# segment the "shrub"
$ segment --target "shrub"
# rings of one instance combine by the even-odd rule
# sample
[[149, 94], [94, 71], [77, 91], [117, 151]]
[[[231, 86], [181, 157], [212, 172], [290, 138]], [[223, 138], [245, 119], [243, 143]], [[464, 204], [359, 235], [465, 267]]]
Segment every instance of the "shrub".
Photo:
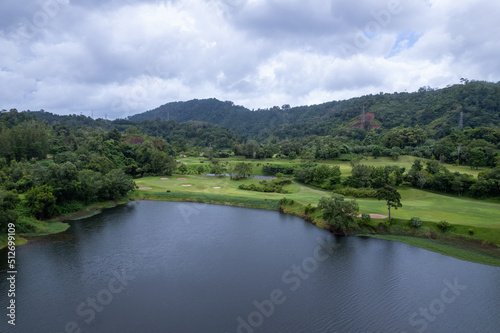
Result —
[[295, 169], [292, 167], [283, 166], [275, 164], [271, 164], [267, 163], [269, 164], [262, 167], [263, 174], [268, 176], [272, 176], [276, 175], [280, 173], [287, 175], [293, 175]]
[[437, 224], [438, 229], [439, 229], [443, 232], [444, 232], [448, 231], [451, 227], [450, 223], [449, 223], [446, 221], [442, 221]]
[[310, 203], [304, 208], [304, 212], [307, 214], [308, 214], [312, 213], [316, 211], [317, 207], [312, 207], [311, 203]]
[[404, 181], [400, 184], [401, 188], [406, 189], [411, 187], [411, 183], [406, 181]]
[[289, 204], [289, 200], [285, 197], [279, 200], [279, 204], [280, 206]]
[[371, 216], [369, 214], [363, 213], [361, 217], [361, 220], [363, 224], [367, 224], [367, 223], [371, 222]]
[[334, 193], [337, 193], [345, 196], [357, 198], [376, 198], [376, 190], [372, 188], [358, 188], [360, 189], [349, 187], [344, 187], [346, 188], [341, 188], [333, 190]]
[[420, 228], [422, 224], [421, 219], [417, 217], [412, 217], [409, 222], [410, 227], [415, 228]]
[[291, 179], [282, 178], [284, 179], [275, 179], [271, 181], [264, 180], [259, 182], [260, 186], [253, 184], [246, 185], [244, 184], [239, 185], [239, 189], [252, 191], [263, 192], [290, 193], [282, 187], [291, 183]]
[[16, 232], [21, 233], [35, 233], [38, 231], [38, 227], [39, 221], [32, 217], [20, 216], [16, 224]]
[[468, 231], [469, 235], [472, 235], [470, 236], [474, 235], [474, 230], [473, 229], [469, 229]]

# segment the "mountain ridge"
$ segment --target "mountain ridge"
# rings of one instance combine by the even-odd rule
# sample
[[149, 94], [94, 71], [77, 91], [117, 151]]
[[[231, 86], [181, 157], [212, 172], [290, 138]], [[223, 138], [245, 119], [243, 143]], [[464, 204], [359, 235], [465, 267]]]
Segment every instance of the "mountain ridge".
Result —
[[180, 122], [202, 121], [230, 128], [247, 137], [261, 139], [272, 134], [281, 137], [286, 137], [288, 132], [292, 131], [298, 136], [317, 135], [336, 135], [338, 131], [344, 130], [358, 121], [363, 109], [372, 114], [382, 129], [389, 129], [400, 126], [408, 127], [419, 125], [441, 137], [451, 132], [453, 128], [459, 128], [461, 113], [464, 127], [498, 127], [500, 123], [500, 83], [481, 81], [468, 81], [464, 84], [459, 84], [440, 89], [422, 87], [417, 92], [387, 93], [357, 97], [340, 101], [332, 101], [314, 105], [291, 107], [287, 105], [253, 111], [229, 101], [221, 101], [214, 98], [168, 103], [151, 110], [128, 117], [130, 121], [153, 120], [157, 118], [173, 120]]

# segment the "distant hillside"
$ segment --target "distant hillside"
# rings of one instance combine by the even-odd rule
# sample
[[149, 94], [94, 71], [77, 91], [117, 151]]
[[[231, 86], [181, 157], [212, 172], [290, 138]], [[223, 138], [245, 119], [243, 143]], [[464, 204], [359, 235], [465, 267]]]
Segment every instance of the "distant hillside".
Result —
[[129, 117], [133, 121], [161, 119], [167, 119], [183, 122], [192, 120], [208, 122], [230, 128], [245, 136], [263, 139], [271, 135], [282, 138], [315, 135], [336, 135], [340, 131], [355, 127], [361, 127], [357, 123], [364, 107], [367, 114], [373, 115], [376, 126], [371, 128], [389, 129], [399, 126], [421, 126], [437, 138], [445, 136], [459, 126], [462, 112], [463, 126], [474, 128], [483, 126], [498, 127], [500, 123], [500, 83], [477, 81], [464, 81], [467, 83], [440, 89], [422, 88], [412, 93], [383, 93], [340, 101], [334, 101], [317, 105], [290, 108], [286, 106], [254, 111], [228, 101], [224, 102], [214, 99], [197, 100], [169, 103], [152, 110]]
[[227, 149], [246, 140], [243, 136], [228, 128], [207, 122], [194, 121], [178, 122], [171, 120], [154, 121], [154, 120], [133, 121], [122, 119], [113, 120], [95, 119], [81, 115], [58, 115], [42, 111], [33, 111], [17, 112], [17, 110], [9, 112], [0, 112], [0, 136], [3, 128], [12, 128], [21, 124], [33, 122], [33, 126], [37, 125], [51, 127], [56, 131], [60, 133], [68, 133], [70, 130], [79, 129], [86, 131], [92, 130], [103, 133], [115, 129], [123, 133], [130, 133], [134, 134], [141, 133], [154, 137], [162, 138], [173, 144], [179, 149], [186, 151], [195, 146], [202, 147], [212, 147], [216, 149]]

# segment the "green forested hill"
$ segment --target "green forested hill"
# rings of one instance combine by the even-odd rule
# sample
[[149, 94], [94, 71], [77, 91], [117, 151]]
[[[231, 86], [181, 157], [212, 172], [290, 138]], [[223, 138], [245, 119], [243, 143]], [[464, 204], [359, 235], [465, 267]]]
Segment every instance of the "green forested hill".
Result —
[[374, 113], [376, 122], [385, 130], [400, 126], [408, 127], [418, 125], [424, 128], [436, 138], [441, 138], [451, 133], [454, 128], [458, 128], [461, 113], [463, 113], [463, 126], [472, 128], [481, 127], [498, 127], [500, 123], [500, 83], [464, 80], [464, 84], [456, 85], [441, 89], [422, 88], [413, 93], [383, 93], [340, 101], [335, 101], [317, 105], [290, 108], [286, 106], [262, 110], [252, 111], [241, 106], [236, 106], [231, 102], [223, 102], [215, 99], [197, 100], [169, 103], [147, 112], [129, 117], [133, 121], [152, 120], [157, 118], [175, 120], [181, 122], [193, 120], [208, 122], [230, 128], [245, 136], [261, 139], [265, 139], [270, 135], [274, 135], [282, 139], [315, 135], [336, 135], [356, 122], [364, 107], [367, 113]]

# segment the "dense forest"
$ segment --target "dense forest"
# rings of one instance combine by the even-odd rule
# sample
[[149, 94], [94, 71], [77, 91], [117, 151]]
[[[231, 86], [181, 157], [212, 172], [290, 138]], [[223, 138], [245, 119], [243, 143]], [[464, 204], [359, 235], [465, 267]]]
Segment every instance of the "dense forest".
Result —
[[[1, 229], [9, 222], [19, 222], [21, 232], [35, 232], [35, 219], [44, 219], [79, 209], [90, 203], [121, 198], [134, 189], [133, 178], [149, 175], [169, 175], [173, 173], [208, 172], [218, 174], [233, 173], [217, 163], [217, 159], [236, 155], [250, 159], [281, 158], [293, 159], [302, 158], [303, 164], [292, 169], [269, 164], [262, 170], [268, 174], [289, 176], [302, 183], [352, 196], [374, 196], [373, 190], [389, 183], [395, 186], [407, 186], [476, 197], [500, 196], [500, 84], [463, 80], [463, 84], [437, 90], [422, 87], [418, 92], [371, 95], [344, 101], [292, 108], [286, 105], [265, 110], [251, 111], [243, 107], [213, 99], [171, 103], [154, 110], [125, 119], [109, 120], [73, 115], [62, 116], [43, 111], [0, 111], [0, 211]], [[429, 159], [426, 163], [418, 161], [408, 170], [390, 166], [377, 168], [362, 165], [359, 161], [365, 156], [386, 156], [397, 160], [403, 154]], [[469, 166], [473, 168], [486, 167], [491, 170], [480, 174], [478, 178], [446, 170], [440, 162]], [[341, 180], [340, 170], [317, 163], [334, 159], [351, 162], [354, 171], [345, 180]], [[192, 170], [177, 162], [179, 156], [203, 157], [213, 162]], [[272, 190], [283, 184], [263, 183], [262, 188]]]
[[147, 112], [129, 117], [133, 121], [160, 119], [166, 119], [184, 122], [192, 120], [208, 122], [230, 128], [250, 139], [255, 139], [262, 142], [276, 138], [280, 140], [310, 136], [338, 136], [349, 134], [349, 127], [356, 123], [363, 110], [374, 114], [376, 123], [381, 125], [383, 129], [391, 129], [395, 127], [413, 127], [417, 125], [427, 130], [430, 136], [435, 139], [443, 138], [459, 127], [461, 113], [463, 120], [463, 127], [496, 127], [500, 122], [500, 83], [494, 83], [462, 79], [462, 83], [442, 89], [433, 89], [425, 86], [412, 93], [383, 93], [340, 101], [334, 101], [318, 105], [294, 107], [288, 105], [278, 106], [268, 109], [250, 110], [229, 101], [224, 102], [213, 99], [169, 103]]

